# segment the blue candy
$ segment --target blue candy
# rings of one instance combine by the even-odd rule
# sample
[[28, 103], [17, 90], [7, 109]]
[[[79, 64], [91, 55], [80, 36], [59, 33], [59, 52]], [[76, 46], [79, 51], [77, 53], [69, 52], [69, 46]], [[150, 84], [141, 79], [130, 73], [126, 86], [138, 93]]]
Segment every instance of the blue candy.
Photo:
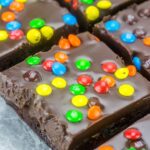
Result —
[[137, 39], [135, 35], [134, 34], [129, 32], [124, 32], [126, 33], [121, 34], [120, 39], [121, 37], [122, 42], [127, 43], [125, 44], [130, 44], [134, 43]]
[[65, 74], [67, 70], [66, 66], [58, 62], [54, 62], [56, 63], [53, 63], [52, 67], [52, 71], [54, 75], [59, 76], [61, 76]]
[[20, 22], [16, 21], [12, 21], [6, 24], [6, 29], [10, 31], [12, 31], [20, 29], [22, 25], [21, 24]]
[[106, 22], [105, 23], [104, 25], [106, 30], [110, 32], [115, 32], [119, 30], [121, 26], [119, 22], [115, 20], [110, 20]]
[[0, 0], [0, 5], [2, 5], [2, 7], [7, 7], [14, 1], [12, 0]]
[[64, 23], [68, 25], [73, 26], [77, 24], [77, 19], [76, 19], [74, 15], [73, 17], [73, 15], [68, 13], [68, 14], [63, 15], [62, 20], [63, 18]]
[[139, 57], [135, 56], [136, 57], [133, 57], [132, 61], [135, 66], [139, 72], [141, 69], [141, 67], [142, 63]]

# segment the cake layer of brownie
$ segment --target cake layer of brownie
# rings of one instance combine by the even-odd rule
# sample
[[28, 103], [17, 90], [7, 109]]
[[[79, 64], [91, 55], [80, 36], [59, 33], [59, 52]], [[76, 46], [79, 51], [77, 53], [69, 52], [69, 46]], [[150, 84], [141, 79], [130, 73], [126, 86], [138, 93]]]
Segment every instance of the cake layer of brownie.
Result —
[[98, 143], [105, 140], [136, 119], [144, 115], [148, 110], [150, 106], [149, 94], [150, 92], [150, 83], [138, 73], [133, 65], [125, 66], [123, 61], [102, 42], [101, 42], [94, 36], [87, 32], [76, 35], [69, 35], [67, 39], [60, 39], [58, 46], [54, 46], [49, 52], [41, 52], [29, 57], [24, 61], [5, 71], [0, 74], [0, 92], [9, 104], [13, 106], [26, 122], [43, 138], [46, 143], [56, 150], [91, 149]]
[[149, 4], [150, 6], [150, 1], [148, 0], [148, 1], [139, 5], [134, 5], [120, 12], [114, 16], [104, 21], [106, 22], [104, 23], [95, 24], [94, 33], [107, 43], [111, 47], [112, 47], [115, 52], [120, 55], [123, 56], [127, 63], [129, 62], [133, 62], [136, 66], [139, 71], [141, 71], [150, 81], [150, 25], [149, 27], [150, 21], [150, 9]]
[[[75, 17], [69, 13], [67, 9], [60, 7], [58, 3], [53, 0], [29, 0], [25, 4], [21, 4], [16, 2], [12, 2], [8, 7], [6, 7], [7, 1], [1, 2], [4, 7], [0, 11], [1, 18], [0, 31], [0, 70], [5, 69], [13, 65], [22, 60], [28, 56], [42, 50], [49, 50], [53, 43], [57, 43], [58, 39], [62, 36], [66, 36], [70, 33], [77, 33], [78, 27]], [[20, 10], [22, 12], [16, 12]], [[27, 37], [28, 34], [28, 39]]]
[[138, 121], [136, 122], [127, 129], [114, 137], [107, 142], [101, 146], [99, 146], [96, 150], [129, 150], [149, 150], [150, 148], [150, 142], [149, 138], [150, 136], [149, 132], [150, 128], [150, 116], [148, 113], [148, 115], [144, 117]]
[[102, 20], [102, 18], [108, 15], [112, 15], [119, 11], [119, 10], [123, 9], [131, 4], [135, 2], [139, 3], [143, 1], [145, 0], [142, 0], [107, 0], [58, 0], [61, 4], [65, 5], [69, 8], [71, 12], [77, 16], [80, 25], [80, 29], [83, 31], [84, 31], [91, 28], [95, 23], [101, 20]]

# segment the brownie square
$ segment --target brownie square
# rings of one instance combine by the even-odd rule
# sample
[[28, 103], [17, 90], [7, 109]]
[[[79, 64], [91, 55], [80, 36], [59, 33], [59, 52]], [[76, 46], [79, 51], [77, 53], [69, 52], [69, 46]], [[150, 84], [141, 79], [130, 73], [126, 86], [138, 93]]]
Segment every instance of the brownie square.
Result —
[[133, 124], [128, 128], [122, 132], [115, 136], [107, 142], [101, 146], [100, 146], [95, 150], [101, 150], [106, 147], [110, 147], [113, 150], [127, 150], [131, 149], [140, 150], [149, 150], [150, 148], [149, 134], [150, 126], [150, 116], [149, 114], [147, 115]]
[[[148, 0], [148, 1], [139, 5], [134, 5], [120, 12], [114, 16], [110, 18], [105, 20], [104, 23], [95, 24], [94, 33], [107, 43], [110, 47], [112, 47], [114, 51], [125, 59], [127, 63], [129, 62], [133, 62], [136, 66], [138, 70], [142, 72], [144, 76], [146, 76], [150, 81], [150, 42], [149, 44], [150, 38], [150, 25], [149, 27], [150, 21], [150, 9], [149, 4], [150, 6], [150, 1]], [[114, 29], [113, 29], [112, 25], [113, 23], [114, 25]]]
[[150, 90], [150, 83], [138, 73], [133, 65], [125, 66], [124, 61], [102, 42], [99, 41], [96, 37], [89, 33], [85, 32], [77, 35], [70, 34], [67, 39], [63, 38], [60, 39], [58, 46], [54, 46], [49, 52], [41, 52], [29, 57], [24, 61], [9, 69], [4, 71], [0, 75], [0, 93], [13, 108], [15, 108], [18, 113], [46, 143], [56, 150], [93, 149], [97, 143], [102, 142], [110, 137], [136, 119], [144, 115], [149, 110], [150, 104], [149, 96]]
[[119, 11], [119, 10], [123, 9], [131, 4], [135, 2], [138, 3], [139, 3], [144, 0], [58, 0], [60, 3], [68, 7], [72, 13], [76, 15], [78, 19], [80, 25], [80, 29], [83, 31], [84, 31], [91, 28], [95, 23], [101, 20], [106, 16], [108, 15], [112, 15]]
[[[21, 61], [26, 58], [26, 57], [39, 51], [42, 51], [49, 50], [52, 45], [52, 44], [57, 43], [61, 36], [65, 36], [69, 34], [70, 33], [77, 33], [78, 29], [78, 26], [75, 17], [71, 15], [67, 9], [60, 6], [56, 1], [52, 0], [29, 0], [31, 1], [27, 1], [24, 5], [24, 9], [20, 12], [16, 12], [16, 2], [11, 3], [9, 7], [3, 7], [0, 11], [1, 21], [0, 26], [0, 34], [3, 36], [4, 33], [1, 32], [2, 31], [4, 30], [8, 36], [8, 38], [4, 40], [5, 39], [0, 38], [0, 71], [1, 71]], [[9, 11], [9, 15], [11, 13], [15, 13], [16, 19], [11, 21], [7, 18], [7, 13], [5, 13]], [[71, 18], [75, 21], [71, 24], [69, 23], [65, 20], [70, 17]], [[51, 35], [51, 33], [50, 29], [44, 29], [44, 27], [49, 27], [53, 29], [52, 37], [47, 37]], [[27, 35], [32, 29], [32, 32], [30, 32], [28, 40], [27, 39]], [[35, 19], [42, 19], [42, 24], [41, 21]], [[3, 6], [6, 2], [2, 2]], [[20, 25], [21, 23], [21, 27], [20, 29]], [[19, 35], [19, 37], [16, 36]], [[32, 20], [37, 20], [35, 21]]]

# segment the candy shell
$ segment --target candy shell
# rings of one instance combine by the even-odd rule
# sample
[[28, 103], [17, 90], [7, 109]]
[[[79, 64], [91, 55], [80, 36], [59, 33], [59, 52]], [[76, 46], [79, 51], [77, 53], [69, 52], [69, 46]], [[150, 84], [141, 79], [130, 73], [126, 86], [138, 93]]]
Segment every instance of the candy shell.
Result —
[[77, 20], [76, 17], [71, 14], [68, 13], [68, 14], [63, 15], [62, 20], [63, 18], [64, 23], [70, 26], [73, 26], [77, 24]]
[[86, 96], [82, 95], [79, 95], [72, 97], [72, 104], [76, 107], [83, 107], [87, 105], [88, 103], [88, 98]]
[[106, 10], [107, 9], [111, 8], [112, 4], [111, 1], [107, 0], [102, 0], [98, 2], [97, 5], [98, 8]]
[[51, 95], [52, 91], [52, 88], [47, 84], [40, 84], [36, 87], [36, 91], [38, 95], [43, 96], [47, 96]]
[[13, 30], [15, 31], [11, 31], [9, 35], [9, 38], [12, 40], [19, 40], [23, 38], [24, 36], [24, 32], [21, 30]]
[[114, 75], [115, 75], [116, 78], [122, 80], [127, 78], [129, 74], [129, 72], [128, 68], [121, 68], [117, 69], [117, 70]]
[[14, 11], [19, 12], [23, 11], [25, 6], [23, 5], [25, 4], [15, 1], [14, 2], [13, 1], [9, 7], [10, 10]]
[[69, 34], [68, 39], [70, 43], [73, 47], [79, 47], [81, 45], [81, 41], [77, 36], [73, 34]]
[[88, 119], [92, 120], [96, 120], [100, 118], [102, 115], [102, 111], [99, 106], [93, 106], [89, 108], [88, 113]]
[[57, 62], [64, 63], [68, 61], [68, 55], [63, 52], [59, 52], [55, 53], [54, 57]]
[[48, 26], [45, 26], [40, 29], [40, 30], [43, 37], [47, 40], [49, 40], [53, 37], [54, 33], [54, 29], [52, 27]]
[[85, 93], [86, 91], [86, 89], [83, 85], [79, 84], [72, 84], [69, 88], [70, 92], [74, 95], [81, 95]]
[[55, 77], [52, 81], [52, 85], [57, 88], [60, 89], [61, 89], [65, 88], [67, 84], [66, 80], [60, 77]]
[[2, 41], [6, 41], [7, 40], [9, 36], [7, 32], [8, 31], [2, 30], [0, 30], [0, 43]]
[[69, 40], [65, 38], [61, 38], [59, 41], [59, 45], [58, 43], [59, 47], [60, 48], [66, 50], [70, 49], [71, 46]]
[[7, 22], [14, 21], [16, 19], [16, 15], [12, 12], [10, 11], [6, 11], [2, 13], [1, 17], [2, 21]]

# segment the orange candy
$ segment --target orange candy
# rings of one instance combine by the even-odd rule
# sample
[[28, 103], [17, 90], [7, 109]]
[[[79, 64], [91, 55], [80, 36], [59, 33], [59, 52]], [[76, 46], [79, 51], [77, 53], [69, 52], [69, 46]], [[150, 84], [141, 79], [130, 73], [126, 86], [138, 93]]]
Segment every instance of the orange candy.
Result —
[[68, 3], [72, 1], [70, 0], [63, 0]]
[[75, 47], [79, 47], [81, 45], [81, 41], [80, 40], [77, 36], [73, 34], [69, 34], [68, 39], [72, 46]]
[[93, 107], [89, 108], [88, 113], [88, 118], [91, 120], [96, 120], [100, 118], [102, 114], [102, 111], [100, 107], [95, 105], [96, 106], [91, 106]]
[[10, 11], [5, 11], [7, 12], [3, 12], [1, 16], [1, 19], [5, 22], [9, 22], [15, 20], [16, 17], [14, 13]]
[[60, 48], [65, 50], [70, 49], [71, 46], [69, 40], [64, 38], [62, 38], [59, 40], [59, 44], [58, 44]]
[[9, 7], [10, 9], [10, 10], [18, 12], [22, 11], [24, 8], [24, 4], [19, 2], [14, 1], [14, 2], [11, 3]]
[[113, 147], [108, 145], [103, 145], [105, 146], [101, 146], [97, 149], [100, 150], [114, 150], [114, 148]]
[[54, 56], [56, 61], [57, 61], [61, 63], [65, 63], [68, 59], [68, 55], [64, 54], [66, 53], [61, 52], [57, 52]]
[[150, 37], [145, 37], [143, 41], [143, 42], [146, 46], [150, 46]]
[[127, 67], [129, 71], [129, 76], [131, 76], [132, 77], [136, 75], [137, 71], [135, 66], [134, 65], [131, 65], [127, 66]]
[[100, 79], [103, 81], [106, 81], [109, 86], [109, 87], [113, 87], [116, 83], [115, 79], [113, 77], [109, 76], [104, 76]]

